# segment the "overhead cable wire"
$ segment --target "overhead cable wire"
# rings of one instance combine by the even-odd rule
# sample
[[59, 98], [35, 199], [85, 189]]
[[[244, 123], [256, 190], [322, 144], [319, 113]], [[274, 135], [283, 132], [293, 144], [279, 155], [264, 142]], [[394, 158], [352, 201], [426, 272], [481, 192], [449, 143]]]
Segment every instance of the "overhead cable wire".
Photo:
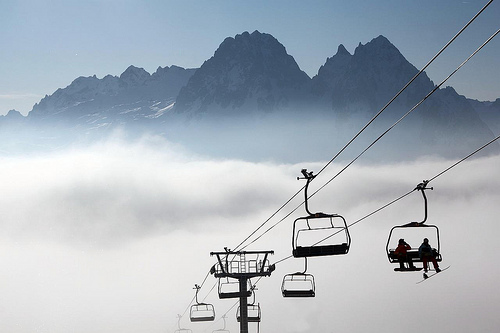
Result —
[[[461, 159], [447, 168], [440, 172], [438, 174], [426, 181], [428, 183], [437, 178], [456, 166], [477, 153], [499, 139], [500, 139], [500, 135], [497, 136], [485, 144], [475, 150], [471, 153]], [[416, 188], [410, 191], [394, 200], [378, 209], [348, 225], [348, 228], [373, 215], [383, 209], [402, 199], [413, 192], [418, 189]], [[323, 239], [314, 245], [316, 245], [327, 239], [331, 237], [330, 236]]]
[[428, 180], [429, 183], [442, 175], [448, 171], [464, 161], [477, 153], [491, 144], [499, 139], [500, 139], [500, 135], [498, 135], [498, 136], [488, 142], [460, 160], [455, 163], [442, 171], [433, 177]]
[[[434, 180], [474, 155], [496, 141], [500, 139], [500, 134], [488, 142], [461, 159], [451, 165], [431, 178], [427, 181], [428, 183]], [[353, 226], [384, 209], [402, 199], [414, 192], [418, 188], [416, 188], [402, 195], [386, 204], [348, 225], [348, 228]], [[275, 265], [293, 257], [292, 255], [279, 260], [274, 263]], [[334, 234], [327, 237], [319, 241], [315, 245], [316, 245], [324, 241], [341, 231], [339, 231]]]
[[[378, 111], [376, 115], [366, 124], [358, 132], [353, 138], [349, 140], [345, 146], [324, 165], [316, 175], [317, 176], [321, 173], [346, 149], [374, 121], [389, 105], [393, 103], [396, 98], [403, 93], [413, 81], [415, 81], [417, 77], [425, 71], [430, 64], [448, 48], [463, 31], [468, 28], [471, 23], [494, 1], [490, 0], [485, 6], [468, 21], [466, 25], [459, 30], [421, 69], [406, 83], [394, 97], [389, 100], [382, 109]], [[241, 246], [256, 233], [303, 190], [305, 186], [304, 186], [298, 191], [285, 203], [265, 221], [236, 247], [237, 249]], [[365, 152], [364, 151], [349, 164], [351, 164]], [[494, 36], [493, 36], [488, 40], [479, 49], [489, 42]], [[385, 133], [375, 141], [372, 145], [376, 143]], [[451, 77], [463, 64], [450, 75]], [[421, 102], [422, 103], [429, 96], [426, 96]], [[313, 196], [317, 191], [310, 195]], [[418, 104], [413, 108], [417, 108]], [[397, 125], [397, 123], [393, 125], [393, 127]], [[408, 112], [411, 113], [413, 109]], [[435, 90], [440, 87], [438, 87], [434, 89]], [[388, 132], [391, 128], [385, 132]], [[474, 54], [477, 53], [478, 49]], [[370, 148], [369, 146], [366, 150]], [[431, 94], [435, 91], [432, 91]]]
[[[454, 37], [448, 41], [436, 55], [432, 57], [424, 67], [402, 88], [367, 124], [363, 126], [361, 130], [351, 139], [348, 142], [332, 159], [330, 159], [316, 175], [316, 176], [323, 172], [341, 153], [347, 149], [350, 144], [359, 137], [364, 130], [396, 99], [420, 74], [424, 72], [427, 67], [464, 31], [494, 0], [490, 0], [460, 31], [456, 33]], [[256, 233], [276, 215], [280, 211], [287, 205], [302, 191], [305, 186], [304, 186], [299, 190], [253, 232], [235, 247], [238, 248], [241, 246]], [[396, 125], [396, 123], [378, 138], [339, 173], [322, 186], [322, 187], [313, 193], [310, 197], [311, 197], [328, 184], [363, 154], [367, 150], [381, 138], [382, 136]], [[500, 32], [498, 31], [493, 35], [477, 50], [463, 63], [466, 62], [495, 36]], [[262, 236], [284, 220], [284, 218], [260, 235], [256, 240]], [[182, 316], [186, 313], [195, 298], [194, 296], [189, 305], [184, 312]], [[298, 206], [291, 212], [287, 216], [297, 210], [301, 206]], [[201, 286], [204, 284], [209, 274], [208, 272]], [[450, 75], [451, 77], [463, 64]], [[404, 117], [413, 110], [413, 109], [406, 113]], [[211, 290], [215, 289], [213, 286]], [[255, 240], [250, 243], [251, 245]], [[401, 118], [398, 122], [402, 120]]]
[[500, 33], [500, 28], [492, 35], [480, 46], [466, 59], [451, 73], [439, 84], [437, 85], [421, 100], [399, 119], [386, 130], [369, 145], [358, 155], [349, 163], [344, 167], [333, 177], [323, 185], [317, 190], [309, 196], [309, 198], [313, 196], [327, 185], [337, 177], [351, 165], [360, 157], [374, 145], [384, 136], [404, 119], [426, 100], [436, 91], [460, 69], [475, 55], [496, 36]]
[[433, 57], [429, 61], [423, 68], [419, 70], [397, 94], [380, 110], [369, 120], [367, 124], [363, 126], [361, 130], [335, 155], [333, 157], [316, 175], [318, 175], [322, 172], [353, 142], [380, 114], [385, 111], [388, 106], [405, 90], [419, 75], [423, 73], [428, 66], [458, 37], [493, 1], [494, 0], [490, 0], [461, 30], [456, 33], [454, 37], [448, 41], [438, 53]]
[[[348, 228], [375, 214], [407, 196], [413, 192], [415, 190], [413, 190], [406, 193], [386, 204], [372, 212], [359, 219], [352, 223], [348, 225]], [[291, 255], [282, 259], [281, 259], [274, 263], [275, 265], [289, 259], [293, 257], [293, 255]], [[316, 245], [322, 242], [342, 231], [337, 231], [336, 233], [321, 240], [315, 244], [313, 245]]]
[[234, 248], [237, 249], [241, 246], [251, 237], [267, 223], [278, 213], [287, 205], [298, 195], [301, 193], [305, 186], [304, 186], [300, 189], [289, 199], [276, 211], [267, 219], [255, 230], [247, 237]]
[[[383, 137], [425, 101], [459, 70], [476, 54], [496, 36], [500, 32], [500, 28], [482, 44], [451, 73], [437, 85], [422, 99], [414, 106], [380, 135], [350, 162], [343, 167], [340, 171], [331, 178], [308, 197], [307, 199], [311, 198], [329, 184], [335, 179], [356, 161], [370, 149]], [[288, 214], [265, 231], [251, 242], [244, 247], [248, 246], [256, 241], [283, 221], [300, 207], [306, 201], [303, 201], [300, 205], [295, 208]], [[244, 241], [248, 240], [251, 236], [248, 236]], [[252, 235], [258, 231], [256, 230]], [[268, 219], [264, 224], [268, 222]], [[262, 224], [259, 229], [263, 226]]]

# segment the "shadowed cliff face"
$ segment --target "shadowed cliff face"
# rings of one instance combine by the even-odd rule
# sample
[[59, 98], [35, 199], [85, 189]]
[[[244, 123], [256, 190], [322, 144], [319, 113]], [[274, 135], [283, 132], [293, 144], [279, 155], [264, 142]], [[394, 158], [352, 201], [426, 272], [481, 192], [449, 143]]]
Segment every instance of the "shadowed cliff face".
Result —
[[228, 114], [249, 112], [271, 112], [278, 109], [289, 107], [292, 102], [305, 83], [309, 81], [309, 77], [299, 68], [292, 56], [287, 54], [284, 46], [269, 34], [263, 34], [256, 31], [251, 34], [244, 33], [233, 38], [226, 38], [216, 51], [213, 57], [205, 62], [179, 94], [175, 108], [176, 112], [183, 113], [187, 112], [195, 114], [204, 113], [218, 113], [222, 112]]

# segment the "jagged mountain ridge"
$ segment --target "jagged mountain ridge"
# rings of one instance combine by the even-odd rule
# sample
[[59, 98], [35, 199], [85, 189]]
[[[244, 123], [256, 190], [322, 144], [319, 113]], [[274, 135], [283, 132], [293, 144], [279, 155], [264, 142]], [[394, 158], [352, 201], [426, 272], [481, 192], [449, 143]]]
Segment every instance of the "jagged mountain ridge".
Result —
[[[387, 103], [418, 71], [413, 65], [409, 63], [394, 45], [384, 36], [379, 36], [365, 45], [359, 44], [352, 56], [341, 44], [334, 56], [327, 59], [326, 63], [319, 69], [318, 73], [311, 81], [311, 93], [317, 100], [326, 103], [330, 109], [352, 109], [354, 104], [358, 108], [368, 109], [373, 112], [377, 111]], [[401, 107], [406, 107], [415, 105], [421, 97], [421, 93], [425, 91], [429, 92], [435, 86], [424, 72], [413, 82], [411, 87], [395, 100], [395, 104]]]
[[[342, 143], [384, 104], [418, 71], [385, 37], [379, 36], [364, 45], [360, 43], [352, 55], [341, 44], [335, 55], [327, 59], [314, 78], [309, 78], [299, 67], [293, 58], [273, 36], [256, 31], [226, 38], [215, 52], [200, 68], [187, 70], [176, 66], [161, 68], [151, 75], [141, 68], [131, 66], [119, 77], [109, 75], [101, 79], [94, 77], [79, 77], [68, 86], [41, 100], [27, 116], [31, 129], [46, 125], [63, 123], [66, 129], [80, 129], [86, 136], [89, 131], [104, 133], [110, 128], [125, 125], [137, 129], [137, 124], [141, 124], [141, 131], [159, 133], [171, 139], [196, 146], [202, 151], [224, 149], [233, 141], [233, 150], [245, 155], [248, 151], [263, 152], [263, 146], [307, 145], [307, 140], [299, 136], [277, 143], [291, 131], [283, 126], [286, 122], [300, 132], [316, 126], [323, 129], [313, 143], [319, 151], [320, 146]], [[460, 133], [468, 133], [472, 145], [492, 136], [491, 132], [481, 120], [469, 102], [450, 88], [440, 89], [405, 123], [397, 127], [397, 135], [404, 139], [396, 141], [415, 144], [404, 149], [419, 151], [420, 142], [432, 148], [431, 153], [456, 154], [456, 149], [450, 149], [460, 137]], [[424, 72], [395, 102], [384, 114], [388, 114], [375, 128], [374, 133], [397, 118], [411, 107], [435, 86]], [[255, 141], [250, 149], [241, 149], [237, 142], [246, 144]], [[251, 113], [263, 121], [250, 122], [246, 119]], [[402, 148], [395, 146], [386, 149], [397, 155]], [[437, 150], [436, 142], [447, 142], [445, 149]], [[67, 138], [74, 136], [75, 132], [67, 130]], [[277, 155], [276, 150], [268, 150], [268, 155]], [[430, 152], [425, 147], [416, 154]], [[265, 141], [251, 140], [257, 136]]]
[[477, 112], [483, 121], [492, 129], [493, 133], [497, 135], [500, 134], [500, 98], [497, 98], [494, 102], [486, 101], [481, 102], [476, 100], [468, 99], [468, 100], [471, 105]]
[[95, 76], [89, 77], [78, 77], [67, 88], [59, 89], [50, 96], [45, 96], [40, 102], [36, 104], [28, 115], [29, 119], [34, 121], [57, 122], [63, 120], [75, 125], [80, 121], [91, 123], [103, 123], [115, 121], [124, 122], [147, 118], [157, 118], [168, 109], [172, 107], [180, 90], [194, 73], [196, 69], [185, 69], [177, 66], [165, 67], [160, 67], [151, 75], [141, 67], [129, 66], [119, 77], [108, 75], [101, 79]]
[[[295, 62], [286, 62], [290, 57], [274, 38], [256, 31], [251, 34], [246, 33], [225, 40], [212, 58], [205, 62], [179, 94], [174, 113], [182, 113], [210, 119], [218, 119], [222, 111], [227, 122], [227, 117], [236, 116], [243, 119], [247, 127], [254, 126], [266, 129], [266, 133], [258, 135], [270, 137], [274, 134], [279, 135], [283, 122], [283, 113], [289, 118], [297, 117], [297, 122], [303, 121], [304, 117], [320, 119], [314, 125], [321, 132], [315, 142], [316, 147], [336, 139], [332, 134], [345, 140], [352, 132], [351, 128], [360, 128], [396, 94], [418, 71], [386, 37], [380, 35], [364, 45], [360, 43], [352, 55], [341, 44], [334, 56], [328, 59], [312, 79], [304, 78]], [[408, 156], [432, 153], [447, 156], [454, 156], [471, 147], [476, 147], [492, 138], [492, 133], [465, 98], [457, 94], [454, 89], [448, 87], [438, 90], [393, 131], [398, 139], [386, 144], [385, 154]], [[372, 135], [384, 130], [434, 89], [435, 85], [423, 72], [414, 81], [391, 105], [373, 126]], [[281, 67], [281, 78], [297, 77], [293, 85], [272, 85], [268, 82], [277, 82], [275, 71], [268, 74], [263, 68], [274, 68], [279, 61], [292, 65]], [[248, 123], [248, 114], [256, 110], [273, 113], [281, 116], [267, 118], [273, 125]], [[273, 101], [284, 99], [286, 103], [270, 103], [267, 109], [254, 103], [253, 92], [273, 93]], [[229, 131], [222, 137], [244, 142], [243, 136], [251, 136], [244, 127], [237, 131]], [[254, 57], [271, 49], [276, 48], [274, 57]], [[204, 141], [213, 142], [212, 146], [223, 145], [228, 143], [212, 141], [211, 134], [206, 134]], [[224, 132], [231, 124], [218, 125], [214, 121], [211, 126]], [[461, 147], [455, 143], [463, 141], [468, 143]], [[236, 83], [233, 76], [235, 69], [238, 74]], [[331, 122], [329, 127], [322, 121]], [[252, 150], [259, 150], [256, 144]]]

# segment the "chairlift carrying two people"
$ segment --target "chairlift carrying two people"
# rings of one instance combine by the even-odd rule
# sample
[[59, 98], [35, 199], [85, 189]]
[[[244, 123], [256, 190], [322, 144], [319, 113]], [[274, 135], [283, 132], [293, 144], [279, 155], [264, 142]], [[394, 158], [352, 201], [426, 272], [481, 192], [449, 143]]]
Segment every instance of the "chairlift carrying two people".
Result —
[[[393, 227], [390, 232], [386, 247], [386, 252], [390, 263], [400, 264], [394, 270], [399, 272], [418, 271], [423, 269], [426, 273], [429, 268], [429, 262], [432, 262], [436, 273], [440, 271], [438, 263], [442, 261], [440, 250], [440, 239], [439, 228], [435, 225], [431, 225], [425, 224], [428, 216], [426, 190], [433, 190], [433, 187], [427, 187], [428, 181], [422, 181], [415, 189], [421, 192], [424, 199], [424, 219], [420, 222], [412, 222], [402, 225]], [[419, 236], [419, 240], [423, 239], [422, 245], [418, 248], [413, 247], [406, 242], [405, 237], [407, 240], [409, 236], [414, 242]], [[429, 237], [435, 241], [435, 247], [432, 247], [429, 243]], [[390, 248], [390, 245], [395, 244], [398, 237], [399, 234], [398, 246], [395, 248]], [[400, 237], [404, 234], [405, 238]], [[423, 265], [414, 265], [420, 263]]]

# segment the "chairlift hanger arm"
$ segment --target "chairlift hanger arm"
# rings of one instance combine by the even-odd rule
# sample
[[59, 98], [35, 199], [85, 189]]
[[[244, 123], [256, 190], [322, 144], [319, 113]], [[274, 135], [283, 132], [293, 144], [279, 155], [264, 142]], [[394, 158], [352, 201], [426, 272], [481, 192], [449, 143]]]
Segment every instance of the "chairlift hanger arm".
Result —
[[302, 169], [301, 172], [302, 173], [304, 177], [297, 177], [297, 180], [306, 179], [306, 183], [304, 192], [305, 194], [305, 202], [304, 200], [305, 205], [305, 209], [309, 216], [310, 215], [314, 215], [309, 211], [308, 204], [308, 187], [310, 183], [310, 182], [317, 176], [313, 175], [313, 171], [307, 172], [307, 169]]
[[418, 224], [423, 224], [426, 222], [428, 215], [428, 211], [427, 198], [425, 192], [425, 190], [429, 190], [427, 189], [433, 190], [433, 187], [427, 187], [427, 184], [431, 181], [427, 180], [423, 180], [421, 184], [420, 182], [416, 187], [415, 190], [421, 191], [424, 201], [424, 219]]
[[196, 303], [197, 304], [199, 305], [200, 304], [198, 300], [198, 293], [201, 288], [202, 287], [197, 284], [196, 283], [193, 289], [196, 289], [195, 299]]
[[304, 267], [304, 271], [300, 274], [306, 274], [307, 268], [307, 257], [304, 257], [305, 262]]

